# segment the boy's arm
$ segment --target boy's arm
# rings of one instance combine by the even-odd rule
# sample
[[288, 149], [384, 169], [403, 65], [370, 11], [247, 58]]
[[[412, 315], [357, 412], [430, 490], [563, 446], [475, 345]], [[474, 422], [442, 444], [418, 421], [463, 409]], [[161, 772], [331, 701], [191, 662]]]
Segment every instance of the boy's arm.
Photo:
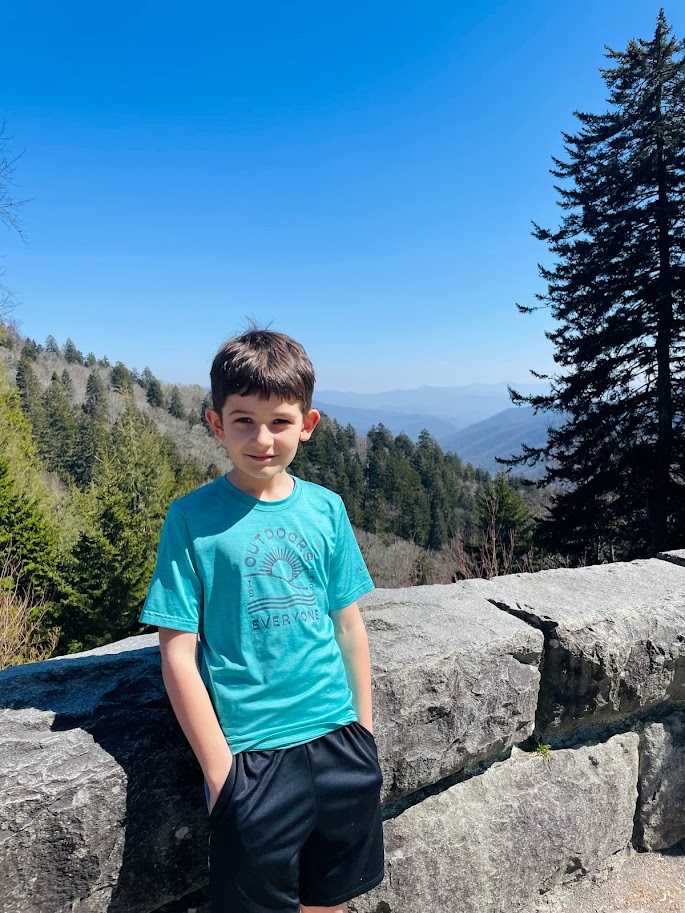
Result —
[[348, 684], [353, 696], [353, 703], [359, 722], [369, 731], [373, 733], [370, 653], [366, 628], [356, 600], [344, 608], [331, 612], [336, 640], [340, 649], [345, 667]]
[[159, 627], [159, 637], [162, 660], [162, 674], [165, 686], [176, 717], [202, 769], [210, 791], [210, 811], [214, 805], [231, 767], [232, 755], [197, 667], [196, 660], [196, 634]]

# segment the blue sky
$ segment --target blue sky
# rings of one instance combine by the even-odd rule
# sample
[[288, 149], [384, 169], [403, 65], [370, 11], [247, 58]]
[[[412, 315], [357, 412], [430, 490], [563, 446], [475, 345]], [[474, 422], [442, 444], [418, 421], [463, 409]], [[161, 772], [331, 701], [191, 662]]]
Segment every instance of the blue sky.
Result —
[[[559, 222], [549, 156], [562, 153], [561, 131], [575, 129], [572, 110], [604, 111], [603, 44], [622, 49], [631, 37], [651, 38], [660, 3], [647, 0], [574, 0], [570, 2], [390, 2], [221, 4], [50, 2], [24, 1], [4, 7], [0, 115], [18, 153], [15, 194], [28, 200], [22, 212], [26, 243], [0, 228], [6, 282], [21, 302], [14, 315], [22, 332], [42, 342], [48, 334], [140, 369], [147, 364], [162, 380], [205, 383], [214, 350], [250, 316], [298, 337], [312, 355], [320, 388], [360, 391], [531, 379], [527, 369], [551, 369], [552, 349], [543, 332], [553, 326], [547, 313], [520, 316], [514, 302], [529, 304], [542, 288], [535, 264], [548, 259], [544, 246], [530, 237], [531, 219], [551, 227]], [[664, 9], [677, 37], [685, 37], [685, 12], [680, 3]]]

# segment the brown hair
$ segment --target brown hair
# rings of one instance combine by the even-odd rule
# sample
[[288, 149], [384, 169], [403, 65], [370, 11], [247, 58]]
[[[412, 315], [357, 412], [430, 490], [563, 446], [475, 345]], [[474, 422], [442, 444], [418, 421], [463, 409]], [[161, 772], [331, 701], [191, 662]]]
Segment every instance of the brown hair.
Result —
[[256, 393], [263, 399], [275, 396], [287, 401], [298, 401], [304, 414], [311, 409], [315, 377], [313, 367], [302, 345], [285, 334], [253, 326], [240, 336], [232, 337], [223, 344], [214, 358], [210, 372], [213, 409], [220, 414], [228, 394], [248, 395]]

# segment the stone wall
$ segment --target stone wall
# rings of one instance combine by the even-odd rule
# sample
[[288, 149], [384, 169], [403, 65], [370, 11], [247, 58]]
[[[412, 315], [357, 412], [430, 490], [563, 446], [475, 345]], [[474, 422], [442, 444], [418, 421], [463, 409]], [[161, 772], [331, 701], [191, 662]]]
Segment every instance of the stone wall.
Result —
[[[382, 885], [350, 904], [357, 913], [408, 913], [429, 907], [439, 913], [513, 913], [533, 905], [543, 892], [599, 869], [629, 846], [656, 851], [685, 839], [685, 552], [672, 552], [649, 560], [408, 589], [374, 591], [362, 601], [372, 652], [376, 739], [384, 778], [386, 877]], [[207, 878], [207, 824], [201, 774], [174, 719], [161, 682], [156, 636], [132, 638], [92, 652], [0, 672], [0, 913], [149, 913], [203, 887]]]

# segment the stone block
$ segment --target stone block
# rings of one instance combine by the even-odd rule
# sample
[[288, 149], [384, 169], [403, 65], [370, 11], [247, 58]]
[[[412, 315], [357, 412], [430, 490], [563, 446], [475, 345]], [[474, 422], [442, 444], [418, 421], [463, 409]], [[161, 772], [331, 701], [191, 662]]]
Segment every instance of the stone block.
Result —
[[664, 703], [685, 702], [685, 568], [659, 559], [643, 559], [630, 562], [498, 577], [488, 581], [466, 581], [457, 585], [467, 592], [482, 595], [506, 611], [541, 629], [545, 635], [545, 650], [536, 727], [539, 735], [562, 733], [595, 723], [601, 723]]
[[514, 749], [511, 759], [493, 765], [486, 772], [434, 795], [385, 823], [386, 875], [383, 884], [349, 903], [353, 913], [405, 913], [429, 909], [438, 913], [512, 913], [528, 906], [550, 889], [602, 868], [606, 860], [626, 847], [632, 835], [638, 768], [638, 734], [629, 733], [592, 746], [552, 751], [547, 757]]
[[384, 779], [383, 796], [384, 801], [403, 796], [505, 750], [528, 737], [533, 730], [539, 680], [539, 667], [543, 638], [539, 631], [497, 609], [480, 596], [465, 594], [455, 585], [375, 590], [361, 600], [372, 656], [374, 727]]
[[685, 839], [685, 712], [680, 711], [670, 715], [661, 722], [651, 724], [645, 727], [640, 744], [640, 761], [638, 791], [638, 807], [636, 821], [636, 844], [641, 848], [652, 851], [666, 849]]
[[2, 913], [61, 913], [70, 910], [87, 913], [146, 913], [204, 883], [207, 877], [207, 816], [204, 807], [201, 772], [173, 715], [161, 679], [158, 647], [140, 645], [157, 643], [155, 636], [128, 640], [90, 653], [12, 668], [0, 673], [0, 902]]

